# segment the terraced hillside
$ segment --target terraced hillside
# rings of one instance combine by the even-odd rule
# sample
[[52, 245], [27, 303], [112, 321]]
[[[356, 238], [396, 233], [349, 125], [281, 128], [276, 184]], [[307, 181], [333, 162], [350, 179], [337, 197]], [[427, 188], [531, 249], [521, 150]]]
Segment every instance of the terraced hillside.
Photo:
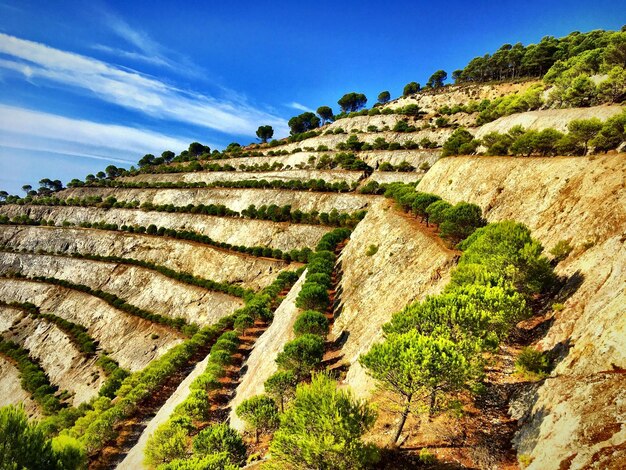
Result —
[[[18, 362], [0, 349], [0, 405], [24, 403], [30, 416], [53, 420], [71, 407], [82, 410], [64, 427], [85, 446], [91, 468], [141, 468], [160, 463], [154, 436], [176, 434], [175, 416], [186, 418], [182, 457], [190, 456], [190, 441], [211, 425], [225, 421], [246, 435], [249, 455], [266, 456], [268, 437], [258, 439], [236, 407], [265, 390], [265, 381], [281, 368], [279, 356], [298, 335], [293, 328], [305, 308], [298, 302], [311, 280], [306, 265], [315, 265], [315, 255], [333, 257], [323, 295], [328, 305], [321, 309], [330, 326], [317, 368], [327, 370], [355, 394], [378, 405], [379, 418], [365, 439], [381, 446], [387, 442], [398, 419], [359, 358], [386, 337], [382, 327], [409, 304], [445, 292], [463, 251], [411, 206], [383, 195], [392, 182], [410, 183], [411, 190], [434, 194], [454, 205], [464, 201], [477, 205], [489, 223], [513, 220], [525, 224], [547, 251], [566, 241], [570, 249], [564, 257], [549, 255], [561, 288], [529, 299], [534, 315], [522, 322], [488, 356], [482, 395], [459, 394], [460, 418], [444, 413], [429, 417], [409, 416], [401, 443], [403, 447], [380, 466], [413, 465], [422, 447], [444, 462], [475, 468], [518, 468], [519, 462], [531, 469], [572, 468], [622, 468], [626, 463], [626, 378], [625, 318], [626, 292], [626, 160], [624, 154], [552, 157], [442, 156], [443, 146], [461, 124], [477, 139], [495, 131], [505, 133], [520, 123], [535, 131], [594, 116], [604, 121], [624, 111], [618, 105], [515, 113], [478, 126], [477, 112], [455, 112], [444, 125], [435, 125], [440, 108], [527, 90], [534, 82], [498, 85], [466, 85], [404, 98], [379, 107], [390, 110], [416, 103], [423, 111], [414, 117], [398, 113], [347, 116], [306, 137], [254, 145], [211, 157], [146, 166], [125, 176], [91, 180], [51, 194], [8, 201], [0, 206], [0, 336], [44, 372], [53, 390], [42, 399], [20, 381]], [[537, 380], [529, 380], [513, 370], [517, 355], [530, 344], [550, 356], [553, 368]], [[52, 411], [43, 404], [50, 395], [60, 402]], [[413, 131], [392, 131], [401, 122], [414, 127]]]

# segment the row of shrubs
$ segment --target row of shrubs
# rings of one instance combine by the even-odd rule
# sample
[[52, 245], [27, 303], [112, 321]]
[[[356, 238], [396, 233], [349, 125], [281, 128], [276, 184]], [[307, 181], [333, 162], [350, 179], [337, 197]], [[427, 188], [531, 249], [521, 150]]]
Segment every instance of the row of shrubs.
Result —
[[364, 161], [360, 159], [353, 153], [340, 152], [332, 157], [327, 154], [323, 154], [320, 158], [315, 167], [316, 169], [321, 170], [340, 168], [345, 170], [358, 171], [365, 171], [371, 169]]
[[232, 328], [234, 316], [223, 317], [217, 324], [208, 327], [202, 328], [189, 339], [167, 351], [163, 356], [153, 361], [141, 371], [132, 374], [124, 380], [116, 393], [115, 402], [103, 395], [93, 402], [89, 411], [76, 420], [72, 428], [63, 432], [78, 439], [84, 447], [87, 454], [94, 455], [119, 434], [117, 424], [137, 413], [141, 403], [157, 394], [167, 379], [184, 367], [198, 352], [209, 344], [215, 342], [223, 330]]
[[356, 212], [352, 214], [346, 213], [339, 214], [335, 209], [331, 213], [312, 211], [314, 212], [304, 212], [298, 209], [293, 210], [291, 205], [278, 206], [274, 204], [261, 206], [257, 209], [253, 204], [246, 210], [239, 212], [232, 210], [222, 204], [189, 204], [185, 206], [175, 206], [171, 204], [154, 204], [150, 202], [145, 202], [140, 205], [138, 201], [118, 201], [115, 197], [111, 196], [104, 199], [100, 196], [90, 196], [85, 198], [69, 198], [65, 199], [54, 197], [40, 197], [34, 198], [28, 197], [15, 202], [20, 205], [96, 207], [106, 209], [113, 208], [140, 209], [144, 211], [152, 211], [172, 213], [186, 213], [225, 217], [240, 217], [278, 222], [307, 223], [316, 225], [320, 224], [334, 226], [348, 226], [353, 227], [365, 216], [365, 211]]
[[[505, 221], [478, 228], [458, 246], [463, 252], [457, 267], [452, 273], [451, 281], [442, 293], [412, 304], [392, 316], [392, 320], [384, 326], [385, 340], [359, 359], [366, 371], [386, 389], [399, 396], [403, 404], [402, 417], [392, 439], [393, 443], [398, 440], [407, 415], [416, 410], [433, 414], [450, 408], [464, 391], [477, 391], [484, 374], [484, 353], [495, 351], [499, 343], [505, 340], [516, 323], [530, 315], [529, 301], [538, 295], [545, 294], [554, 286], [556, 279], [548, 259], [542, 256], [542, 248], [524, 225], [511, 221]], [[399, 372], [402, 376], [401, 380], [394, 379]]]
[[453, 205], [443, 200], [438, 195], [416, 191], [414, 184], [396, 183], [387, 184], [384, 195], [395, 200], [402, 209], [420, 217], [427, 225], [431, 222], [438, 226], [440, 236], [450, 241], [453, 246], [470, 236], [477, 228], [484, 226], [486, 222], [482, 215], [482, 211], [477, 205], [463, 202]]
[[57, 395], [58, 387], [51, 384], [48, 377], [45, 372], [36, 360], [31, 357], [29, 351], [14, 342], [5, 340], [0, 337], [0, 354], [9, 358], [14, 362], [20, 373], [20, 380], [22, 388], [31, 394], [32, 398], [38, 403], [45, 414], [51, 414], [59, 410], [64, 406]]
[[[174, 229], [169, 229], [152, 224], [147, 227], [134, 225], [125, 225], [111, 224], [102, 221], [98, 222], [81, 222], [78, 227], [103, 230], [120, 231], [131, 233], [154, 235], [191, 241], [223, 249], [249, 254], [253, 256], [281, 259], [287, 262], [295, 261], [306, 263], [311, 252], [310, 248], [295, 249], [285, 252], [279, 249], [258, 246], [250, 247], [222, 242], [217, 242], [208, 236], [192, 231], [181, 231]], [[0, 215], [0, 225], [10, 225], [57, 226], [52, 220], [48, 221], [44, 219], [39, 220], [33, 219], [26, 215], [17, 216], [11, 219], [4, 215]], [[64, 221], [61, 226], [68, 227], [75, 226], [73, 222]]]
[[[220, 380], [227, 374], [226, 367], [232, 363], [240, 341], [239, 336], [245, 334], [246, 330], [254, 325], [255, 320], [271, 321], [274, 310], [281, 300], [278, 296], [280, 292], [291, 287], [299, 277], [299, 273], [283, 271], [272, 284], [250, 299], [246, 305], [233, 314], [233, 331], [224, 332], [212, 346], [206, 368], [190, 385], [190, 392], [186, 399], [176, 407], [169, 419], [158, 427], [148, 440], [145, 451], [146, 463], [152, 466], [170, 464], [169, 468], [180, 468], [169, 462], [188, 457], [188, 436], [196, 431], [197, 423], [207, 423], [211, 404], [210, 394], [215, 393], [224, 386]], [[197, 434], [193, 440], [193, 450], [192, 459], [203, 459], [212, 454], [227, 452], [231, 465], [240, 465], [245, 462], [246, 448], [241, 437], [225, 423], [208, 427]], [[237, 443], [235, 451], [231, 448], [233, 441]]]
[[29, 302], [15, 302], [7, 303], [0, 300], [0, 306], [6, 306], [22, 310], [34, 318], [42, 318], [54, 324], [68, 336], [71, 340], [85, 355], [90, 356], [96, 353], [97, 346], [97, 342], [88, 334], [88, 330], [83, 326], [66, 320], [56, 315], [48, 313], [41, 313], [39, 307]]
[[23, 279], [34, 280], [39, 282], [43, 282], [82, 292], [98, 298], [104, 301], [111, 306], [126, 313], [160, 324], [165, 325], [178, 330], [187, 335], [191, 335], [198, 331], [198, 325], [187, 323], [184, 318], [172, 318], [150, 312], [130, 304], [114, 294], [94, 289], [86, 285], [73, 283], [67, 280], [54, 278], [55, 277], [37, 276], [30, 277], [17, 273], [6, 273], [3, 275]]
[[480, 140], [475, 139], [473, 135], [464, 129], [457, 129], [443, 145], [443, 156], [456, 155], [466, 155], [475, 153], [480, 145], [486, 146], [486, 155], [519, 155], [524, 156], [539, 155], [543, 156], [564, 155], [586, 155], [591, 147], [595, 153], [617, 149], [626, 139], [626, 111], [621, 114], [613, 117], [603, 123], [597, 118], [582, 120], [573, 120], [568, 125], [568, 133], [563, 133], [552, 128], [548, 128], [541, 131], [527, 130], [520, 126], [515, 126], [506, 133], [493, 132], [486, 135]]
[[242, 402], [236, 409], [237, 415], [246, 422], [247, 427], [254, 432], [256, 443], [261, 433], [272, 433], [279, 428], [279, 417], [294, 396], [298, 383], [311, 377], [311, 373], [321, 364], [325, 350], [325, 340], [329, 330], [329, 323], [325, 314], [330, 302], [328, 291], [332, 288], [332, 275], [336, 261], [334, 252], [338, 244], [350, 236], [350, 231], [346, 229], [337, 229], [328, 233], [320, 241], [307, 266], [307, 275], [296, 300], [296, 306], [303, 310], [297, 317], [293, 327], [296, 338], [286, 343], [283, 349], [277, 356], [276, 360], [279, 370], [267, 379], [264, 385], [266, 394], [254, 396]]
[[274, 189], [304, 191], [329, 192], [348, 192], [352, 190], [356, 187], [357, 183], [350, 185], [345, 181], [330, 183], [320, 179], [301, 180], [297, 179], [285, 181], [281, 180], [274, 180], [270, 181], [262, 179], [257, 180], [218, 181], [210, 183], [202, 182], [137, 182], [113, 180], [101, 180], [85, 186], [98, 187], [104, 187], [150, 189], [204, 188], [226, 188], [249, 189]]

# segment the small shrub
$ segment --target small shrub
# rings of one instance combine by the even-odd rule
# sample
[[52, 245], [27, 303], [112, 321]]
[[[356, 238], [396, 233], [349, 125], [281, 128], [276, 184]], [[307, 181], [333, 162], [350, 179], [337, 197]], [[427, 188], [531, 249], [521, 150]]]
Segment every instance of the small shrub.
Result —
[[329, 323], [327, 318], [321, 313], [316, 311], [308, 310], [301, 313], [296, 320], [293, 329], [297, 336], [300, 336], [306, 334], [315, 334], [324, 337], [328, 334], [329, 328]]
[[378, 252], [378, 245], [376, 245], [372, 244], [371, 246], [370, 244], [365, 253], [366, 255], [367, 256], [372, 256]]
[[515, 364], [515, 368], [517, 373], [530, 380], [540, 380], [548, 376], [549, 366], [547, 357], [542, 352], [530, 347], [523, 348], [518, 357]]
[[558, 263], [562, 261], [567, 258], [573, 249], [573, 246], [566, 240], [560, 240], [549, 252], [554, 256], [554, 260]]

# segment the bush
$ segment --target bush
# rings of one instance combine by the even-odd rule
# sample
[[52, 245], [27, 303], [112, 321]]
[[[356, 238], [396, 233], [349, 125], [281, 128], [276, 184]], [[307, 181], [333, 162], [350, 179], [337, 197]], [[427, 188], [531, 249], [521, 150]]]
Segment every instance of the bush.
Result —
[[550, 250], [550, 254], [554, 255], [554, 260], [558, 263], [562, 261], [567, 258], [573, 249], [573, 248], [567, 240], [561, 240]]
[[482, 211], [477, 205], [464, 202], [461, 202], [451, 207], [444, 212], [444, 219], [440, 225], [440, 234], [442, 238], [446, 238], [450, 240], [455, 244], [466, 238], [473, 233], [476, 229], [485, 225], [486, 223], [482, 216]]
[[278, 371], [268, 378], [264, 383], [265, 391], [277, 401], [280, 407], [281, 414], [284, 411], [285, 402], [293, 397], [298, 382], [295, 374], [291, 371]]
[[524, 347], [520, 353], [515, 363], [516, 372], [530, 380], [540, 380], [548, 376], [549, 368], [549, 363], [547, 357], [541, 352], [531, 347]]
[[270, 433], [277, 429], [279, 420], [278, 417], [278, 409], [274, 400], [267, 396], [263, 395], [257, 395], [243, 401], [236, 409], [237, 416], [244, 420], [249, 428], [253, 429], [255, 434], [255, 442], [258, 443], [260, 433]]
[[329, 295], [326, 286], [321, 285], [314, 282], [307, 282], [302, 287], [296, 300], [296, 307], [307, 310], [313, 310], [326, 311], [330, 302]]
[[360, 437], [373, 426], [376, 416], [375, 412], [364, 402], [356, 400], [349, 391], [338, 389], [335, 382], [321, 374], [314, 377], [311, 383], [299, 385], [292, 405], [281, 418], [280, 428], [275, 434], [270, 449], [272, 457], [271, 464], [275, 464], [275, 468], [329, 468], [343, 470], [368, 467], [378, 461], [377, 449], [372, 445], [365, 444]]
[[144, 463], [150, 466], [157, 466], [161, 464], [186, 457], [187, 453], [187, 434], [189, 430], [193, 428], [191, 421], [187, 418], [171, 419], [160, 425], [148, 439], [144, 453]]
[[250, 315], [244, 313], [237, 316], [234, 323], [234, 328], [239, 332], [244, 335], [245, 335], [246, 330], [254, 326], [254, 318]]
[[371, 244], [373, 245], [369, 245], [365, 253], [366, 256], [372, 256], [378, 252], [378, 245], [377, 245]]
[[297, 336], [301, 336], [305, 334], [313, 334], [325, 337], [329, 331], [329, 322], [325, 315], [319, 312], [311, 310], [307, 310], [300, 314], [295, 321], [293, 329]]
[[441, 200], [437, 200], [431, 204], [426, 208], [426, 213], [428, 216], [430, 222], [440, 225], [445, 219], [445, 212], [453, 206], [446, 201]]
[[194, 457], [190, 459], [176, 460], [159, 466], [157, 470], [238, 470], [241, 466], [231, 464], [228, 454], [224, 453], [219, 453], [200, 458], [201, 457]]
[[303, 335], [285, 344], [284, 350], [277, 355], [276, 362], [282, 370], [291, 371], [300, 379], [308, 376], [312, 370], [319, 366], [323, 358], [324, 352], [324, 339], [317, 335], [311, 334], [303, 334]]
[[442, 156], [461, 155], [468, 155], [474, 153], [479, 144], [474, 138], [473, 135], [463, 128], [460, 128], [455, 130], [443, 145], [443, 149]]
[[229, 461], [234, 465], [240, 466], [245, 463], [247, 449], [239, 433], [225, 423], [211, 425], [199, 432], [193, 442], [194, 455], [203, 457], [224, 452], [228, 455]]

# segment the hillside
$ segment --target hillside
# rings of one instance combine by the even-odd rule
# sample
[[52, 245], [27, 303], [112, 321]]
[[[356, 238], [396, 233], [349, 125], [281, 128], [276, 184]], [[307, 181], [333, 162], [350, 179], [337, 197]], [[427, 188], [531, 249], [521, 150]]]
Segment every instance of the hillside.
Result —
[[[147, 469], [179, 459], [198, 458], [196, 445], [214, 425], [225, 422], [244, 436], [247, 456], [234, 467], [215, 457], [215, 465], [161, 468], [236, 468], [246, 460], [266, 462], [272, 434], [280, 435], [277, 410], [292, 399], [294, 382], [272, 404], [274, 424], [253, 425], [237, 408], [259, 394], [269, 393], [267, 380], [286, 370], [306, 384], [312, 371], [327, 371], [340, 387], [377, 409], [378, 420], [363, 428], [364, 441], [384, 449], [373, 468], [441, 468], [618, 469], [626, 467], [626, 315], [626, 198], [625, 109], [617, 102], [558, 107], [547, 103], [484, 121], [484, 110], [465, 108], [470, 103], [524, 95], [539, 85], [544, 96], [557, 86], [532, 79], [487, 83], [463, 83], [414, 93], [363, 112], [349, 113], [322, 127], [281, 140], [192, 156], [189, 152], [172, 160], [73, 183], [69, 188], [7, 199], [0, 206], [0, 406], [23, 403], [30, 419], [43, 420], [50, 437], [61, 432], [78, 442], [91, 468]], [[465, 368], [478, 371], [459, 382], [421, 390], [396, 441], [389, 445], [400, 419], [398, 399], [362, 359], [378, 345], [412, 333], [434, 319], [396, 336], [389, 330], [423, 306], [454, 294], [456, 289], [504, 289], [528, 313], [515, 318], [507, 301], [486, 299], [479, 312], [510, 318], [489, 334], [461, 337], [463, 309], [431, 334], [461, 356]], [[482, 260], [467, 261], [475, 235], [506, 226], [506, 220], [523, 224], [542, 250], [526, 241], [508, 260], [494, 253], [486, 272], [477, 273]], [[419, 203], [423, 192], [450, 204], [439, 220]], [[532, 289], [523, 283], [525, 269], [549, 270], [550, 283]], [[300, 357], [285, 362], [285, 350], [305, 337], [317, 346]], [[599, 136], [615, 122], [622, 123], [620, 142], [605, 150]], [[546, 363], [535, 370], [520, 368], [520, 357], [530, 346]], [[465, 202], [478, 220], [458, 222], [445, 212]], [[597, 119], [594, 135], [576, 140], [576, 122]], [[297, 326], [308, 310], [317, 323], [304, 336]], [[41, 389], [28, 384], [28, 367], [45, 378]], [[535, 137], [544, 130], [561, 133], [548, 144]], [[461, 269], [474, 269], [469, 287], [458, 280]], [[523, 237], [517, 232], [503, 243], [510, 250]], [[462, 236], [445, 230], [452, 223], [464, 224]], [[417, 114], [400, 111], [413, 104], [420, 108]], [[483, 250], [502, 248], [494, 241]]]

